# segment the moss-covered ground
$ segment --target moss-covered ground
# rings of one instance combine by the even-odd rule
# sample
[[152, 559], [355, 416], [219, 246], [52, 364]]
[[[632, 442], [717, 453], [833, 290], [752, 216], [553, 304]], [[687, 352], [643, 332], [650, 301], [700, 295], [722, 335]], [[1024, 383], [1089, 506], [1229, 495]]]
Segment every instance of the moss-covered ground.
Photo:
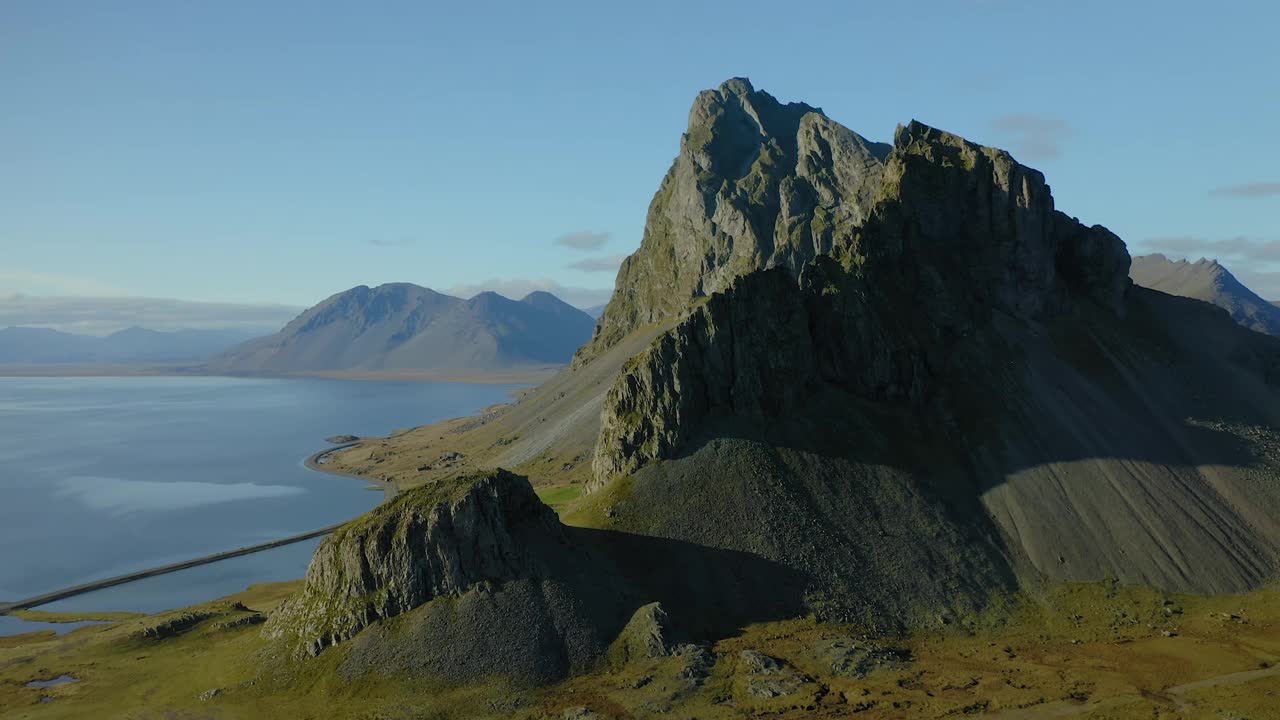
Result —
[[[9, 718], [530, 718], [810, 718], [994, 717], [1003, 718], [1276, 718], [1280, 709], [1280, 590], [1266, 589], [1243, 595], [1209, 597], [1166, 594], [1149, 588], [1100, 583], [1058, 586], [1038, 598], [1026, 598], [1008, 622], [993, 630], [868, 638], [856, 627], [824, 625], [805, 618], [750, 626], [700, 653], [635, 661], [623, 667], [608, 666], [545, 688], [514, 688], [498, 680], [460, 688], [443, 687], [427, 678], [369, 675], [348, 680], [338, 669], [346, 650], [341, 645], [309, 660], [285, 660], [262, 638], [260, 625], [228, 623], [253, 613], [269, 613], [298, 583], [264, 585], [187, 611], [208, 616], [190, 628], [157, 638], [142, 634], [178, 614], [115, 618], [112, 624], [83, 627], [61, 636], [42, 631], [0, 642], [0, 717]], [[839, 652], [868, 646], [894, 661], [857, 665]], [[70, 674], [80, 682], [36, 689], [26, 683]], [[777, 666], [761, 671], [749, 650], [771, 657]]]

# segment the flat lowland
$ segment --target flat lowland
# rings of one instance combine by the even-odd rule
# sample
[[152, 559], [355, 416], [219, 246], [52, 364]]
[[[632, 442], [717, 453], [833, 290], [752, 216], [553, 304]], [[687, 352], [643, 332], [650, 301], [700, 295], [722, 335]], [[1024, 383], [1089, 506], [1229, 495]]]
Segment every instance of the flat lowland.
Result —
[[[807, 618], [753, 625], [710, 646], [685, 646], [672, 656], [623, 662], [604, 660], [595, 670], [544, 688], [522, 688], [496, 681], [449, 688], [426, 679], [374, 674], [347, 679], [338, 669], [347, 650], [344, 644], [308, 660], [282, 660], [262, 636], [260, 622], [299, 584], [290, 582], [257, 586], [218, 601], [152, 616], [107, 618], [113, 623], [80, 628], [61, 636], [48, 631], [0, 639], [0, 715], [7, 718], [489, 718], [830, 718], [973, 717], [1006, 718], [1269, 718], [1280, 702], [1280, 590], [1269, 588], [1232, 596], [1171, 595], [1145, 587], [1108, 582], [1052, 586], [1041, 598], [1027, 599], [1007, 623], [975, 634], [944, 627], [935, 632], [875, 637], [854, 626], [821, 624]], [[50, 687], [28, 687], [28, 683], [67, 675], [79, 681]]]
[[189, 376], [202, 374], [197, 367], [189, 364], [179, 365], [125, 365], [103, 364], [80, 365], [68, 364], [44, 365], [0, 365], [0, 377], [117, 377], [158, 376]]

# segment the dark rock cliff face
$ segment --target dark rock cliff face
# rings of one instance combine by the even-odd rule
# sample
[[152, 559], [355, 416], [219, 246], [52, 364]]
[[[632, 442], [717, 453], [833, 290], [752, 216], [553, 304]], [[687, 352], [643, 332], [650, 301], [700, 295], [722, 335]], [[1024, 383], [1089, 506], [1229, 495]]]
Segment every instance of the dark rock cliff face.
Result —
[[1041, 320], [1065, 313], [1083, 301], [1123, 314], [1129, 259], [1122, 241], [1102, 227], [1086, 227], [1057, 211], [1041, 173], [1016, 163], [1009, 155], [914, 122], [899, 130], [868, 219], [835, 238], [833, 248], [803, 265], [798, 280], [783, 268], [747, 274], [697, 308], [628, 364], [607, 395], [594, 461], [595, 488], [654, 459], [673, 457], [709, 415], [773, 418], [800, 406], [818, 386], [834, 385], [866, 398], [920, 403], [933, 396], [933, 377], [956, 359], [950, 349], [960, 340], [991, 325], [996, 314], [1023, 320]]
[[457, 595], [480, 583], [494, 583], [545, 575], [545, 567], [536, 551], [550, 543], [563, 542], [563, 530], [554, 512], [538, 499], [525, 478], [499, 470], [479, 476], [468, 476], [407, 491], [326, 538], [317, 549], [308, 570], [304, 590], [273, 614], [265, 631], [268, 636], [285, 639], [313, 655], [332, 643], [348, 639], [376, 620], [397, 616], [439, 597]]

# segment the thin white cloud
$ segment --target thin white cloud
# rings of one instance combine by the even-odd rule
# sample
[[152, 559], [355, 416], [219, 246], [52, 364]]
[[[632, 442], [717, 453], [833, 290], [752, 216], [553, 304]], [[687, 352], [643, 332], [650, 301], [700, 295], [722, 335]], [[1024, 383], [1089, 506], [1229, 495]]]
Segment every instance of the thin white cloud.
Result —
[[577, 250], [586, 251], [597, 250], [603, 247], [612, 235], [608, 232], [590, 231], [575, 231], [559, 236], [554, 240], [555, 244]]
[[543, 279], [492, 279], [477, 283], [460, 284], [440, 291], [457, 297], [468, 298], [481, 292], [492, 291], [509, 298], [518, 299], [534, 291], [546, 291], [576, 307], [587, 308], [607, 302], [613, 293], [612, 288], [594, 288], [567, 286], [551, 280]]
[[1225, 186], [1214, 189], [1211, 194], [1247, 198], [1280, 197], [1280, 182], [1257, 182]]
[[616, 272], [626, 256], [624, 255], [615, 255], [611, 256], [607, 256], [587, 258], [567, 265], [571, 269], [587, 272]]
[[394, 237], [392, 238], [373, 238], [368, 240], [368, 244], [375, 247], [392, 248], [402, 248], [413, 247], [416, 243], [413, 238], [405, 237]]
[[1056, 158], [1060, 155], [1062, 143], [1075, 132], [1068, 123], [1060, 118], [1032, 113], [1016, 112], [999, 116], [991, 121], [991, 127], [1011, 144], [1013, 150], [1021, 157], [1031, 160]]
[[1244, 236], [1216, 239], [1212, 239], [1193, 236], [1169, 236], [1149, 238], [1144, 242], [1144, 246], [1189, 256], [1198, 254], [1203, 257], [1222, 259], [1232, 259], [1258, 263], [1280, 263], [1280, 240], [1266, 240]]
[[68, 275], [9, 268], [0, 270], [0, 284], [15, 286], [7, 289], [10, 293], [31, 292], [44, 292], [64, 294], [76, 294], [106, 296], [114, 296], [128, 294], [124, 290], [110, 285], [87, 279]]
[[0, 327], [14, 326], [49, 327], [67, 332], [97, 335], [104, 335], [131, 326], [139, 326], [162, 331], [186, 329], [223, 329], [267, 333], [274, 332], [302, 312], [302, 308], [278, 305], [194, 302], [171, 299], [132, 297], [80, 297], [28, 295], [13, 293], [0, 296]]

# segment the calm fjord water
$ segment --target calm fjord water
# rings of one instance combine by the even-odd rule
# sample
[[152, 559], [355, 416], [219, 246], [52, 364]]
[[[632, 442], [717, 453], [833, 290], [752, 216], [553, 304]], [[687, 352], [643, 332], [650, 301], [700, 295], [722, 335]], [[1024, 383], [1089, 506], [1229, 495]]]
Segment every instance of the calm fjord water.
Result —
[[[302, 459], [325, 446], [324, 437], [340, 434], [376, 435], [474, 412], [487, 405], [505, 401], [516, 386], [355, 380], [134, 377], [130, 378], [0, 378], [0, 600], [17, 599], [79, 583], [304, 532], [349, 519], [374, 506], [383, 496], [361, 481], [307, 470]], [[184, 605], [237, 591], [254, 582], [301, 577], [318, 539], [279, 549], [141, 581], [48, 605], [42, 608], [151, 611]]]

